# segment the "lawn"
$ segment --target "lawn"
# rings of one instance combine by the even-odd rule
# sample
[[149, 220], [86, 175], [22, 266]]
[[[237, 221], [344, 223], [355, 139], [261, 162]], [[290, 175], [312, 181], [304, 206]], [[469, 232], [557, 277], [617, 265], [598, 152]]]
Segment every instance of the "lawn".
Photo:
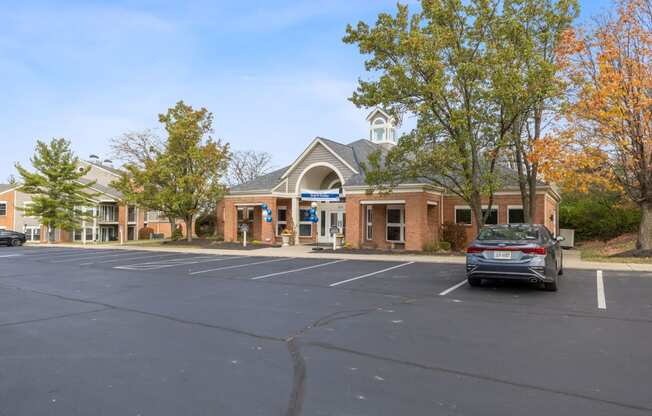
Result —
[[652, 264], [652, 252], [643, 252], [635, 250], [636, 238], [636, 234], [626, 234], [605, 242], [601, 241], [590, 241], [578, 243], [577, 248], [581, 253], [581, 259], [589, 261], [596, 261], [626, 263], [633, 263]]

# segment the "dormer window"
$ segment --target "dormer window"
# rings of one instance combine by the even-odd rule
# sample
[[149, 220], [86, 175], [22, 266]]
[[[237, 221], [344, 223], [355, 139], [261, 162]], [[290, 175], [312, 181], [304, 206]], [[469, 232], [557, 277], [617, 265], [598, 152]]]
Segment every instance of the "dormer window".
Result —
[[369, 140], [375, 143], [385, 143], [396, 144], [396, 139], [394, 121], [393, 117], [388, 114], [384, 111], [380, 109], [375, 109], [367, 118], [370, 123], [370, 131]]

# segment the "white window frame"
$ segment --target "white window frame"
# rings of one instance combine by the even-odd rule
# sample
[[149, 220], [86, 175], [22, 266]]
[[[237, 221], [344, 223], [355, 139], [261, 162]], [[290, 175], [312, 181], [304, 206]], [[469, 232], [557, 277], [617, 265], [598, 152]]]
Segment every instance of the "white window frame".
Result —
[[[39, 225], [24, 225], [23, 227], [23, 231], [26, 235], [27, 239], [27, 241], [40, 241], [40, 237], [41, 226]], [[39, 238], [38, 240], [34, 240], [34, 230], [38, 230], [39, 232]]]
[[[299, 230], [297, 230], [298, 233], [300, 238], [312, 238], [313, 236], [313, 222], [309, 221], [304, 221], [300, 220], [299, 223]], [[301, 235], [301, 225], [305, 225], [308, 224], [311, 226], [310, 229], [310, 235]], [[300, 208], [299, 211], [299, 219], [301, 219], [301, 211], [308, 211], [311, 209], [309, 208]]]
[[[277, 206], [277, 218], [276, 235], [279, 236], [278, 230], [280, 225], [287, 227], [287, 219], [288, 211], [287, 206]], [[279, 220], [280, 216], [278, 211], [285, 211], [285, 216], [286, 220], [284, 221]]]
[[4, 206], [4, 214], [0, 214], [0, 216], [7, 216], [8, 208], [8, 202], [6, 201], [0, 201], [0, 205]]
[[365, 218], [366, 227], [365, 232], [365, 237], [367, 241], [369, 241], [373, 240], [373, 206], [371, 205], [367, 205], [366, 207]]
[[[387, 242], [398, 243], [405, 243], [405, 205], [386, 205], [386, 216], [385, 214], [386, 221], [386, 233], [385, 237]], [[389, 218], [388, 213], [389, 210], [400, 210], [401, 214], [401, 223], [388, 223]], [[389, 240], [388, 233], [389, 227], [400, 227], [400, 240]]]
[[510, 219], [510, 211], [513, 210], [519, 210], [519, 209], [523, 211], [524, 209], [522, 205], [508, 205], [507, 208], [507, 223], [510, 224], [511, 224]]

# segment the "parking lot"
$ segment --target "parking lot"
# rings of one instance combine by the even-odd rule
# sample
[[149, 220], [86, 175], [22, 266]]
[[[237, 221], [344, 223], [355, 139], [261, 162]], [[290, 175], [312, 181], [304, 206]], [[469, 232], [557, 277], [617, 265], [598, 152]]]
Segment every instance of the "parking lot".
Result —
[[0, 253], [0, 415], [531, 415], [644, 415], [652, 412], [652, 273], [567, 269], [558, 292], [545, 292], [526, 284], [500, 283], [471, 288], [465, 282], [463, 264], [215, 255], [128, 250], [40, 247], [0, 248]]

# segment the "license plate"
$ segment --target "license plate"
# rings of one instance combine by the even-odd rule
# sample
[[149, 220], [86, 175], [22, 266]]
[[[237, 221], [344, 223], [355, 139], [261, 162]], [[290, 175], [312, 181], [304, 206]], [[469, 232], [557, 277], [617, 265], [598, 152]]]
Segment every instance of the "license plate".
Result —
[[494, 251], [493, 254], [494, 259], [508, 260], [512, 258], [512, 253], [509, 251]]

